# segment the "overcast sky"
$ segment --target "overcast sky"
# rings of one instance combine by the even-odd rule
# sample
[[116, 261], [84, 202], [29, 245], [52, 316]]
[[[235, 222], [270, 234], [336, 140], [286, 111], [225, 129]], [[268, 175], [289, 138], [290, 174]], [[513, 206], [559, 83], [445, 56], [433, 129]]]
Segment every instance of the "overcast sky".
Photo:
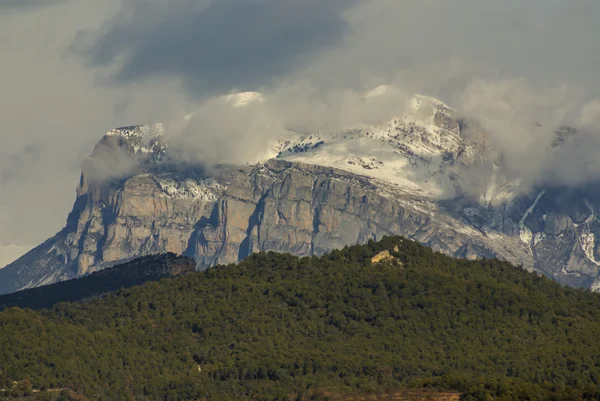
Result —
[[[582, 119], [593, 125], [600, 110], [600, 81], [597, 77], [600, 64], [600, 2], [593, 0], [329, 0], [0, 0], [0, 243], [38, 244], [62, 228], [73, 202], [81, 163], [104, 132], [117, 126], [168, 120], [178, 113], [186, 112], [213, 96], [237, 90], [282, 93], [280, 88], [300, 82], [326, 97], [331, 91], [361, 90], [392, 83], [407, 92], [416, 91], [437, 96], [456, 107], [490, 117], [490, 122], [506, 116], [506, 108], [529, 117], [542, 118], [559, 123], [564, 119]], [[507, 133], [506, 146], [514, 141]]]

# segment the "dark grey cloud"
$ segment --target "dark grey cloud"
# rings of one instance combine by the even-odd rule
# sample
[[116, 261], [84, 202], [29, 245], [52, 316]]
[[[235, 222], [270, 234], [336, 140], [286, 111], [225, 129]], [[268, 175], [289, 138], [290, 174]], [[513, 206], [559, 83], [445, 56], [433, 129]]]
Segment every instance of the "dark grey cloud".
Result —
[[474, 76], [489, 79], [512, 79], [524, 77], [544, 89], [564, 83], [581, 87], [594, 96], [600, 96], [600, 84], [597, 78], [597, 67], [600, 63], [600, 41], [595, 40], [600, 29], [595, 20], [600, 13], [600, 2], [596, 0], [515, 0], [493, 1], [469, 0], [371, 0], [359, 4], [351, 9], [348, 16], [354, 33], [329, 56], [318, 58], [319, 65], [309, 72], [314, 75], [316, 70], [324, 80], [345, 79], [345, 84], [365, 79], [365, 73], [389, 79], [399, 70], [412, 72], [409, 81], [424, 81], [426, 92], [434, 96], [443, 95], [449, 101], [459, 94]]
[[342, 13], [360, 0], [185, 0], [160, 2], [149, 2], [145, 0], [129, 0], [119, 14], [96, 33], [81, 32], [73, 49], [87, 57], [89, 64], [96, 67], [118, 66], [113, 78], [119, 83], [127, 83], [154, 76], [171, 76], [180, 78], [191, 93], [203, 96], [232, 89], [251, 90], [266, 84], [307, 63], [318, 54], [344, 38], [348, 27]]
[[67, 1], [65, 0], [0, 0], [0, 8], [3, 9], [5, 8], [10, 9], [25, 9], [49, 6]]
[[[109, 67], [114, 84], [139, 82], [144, 78], [156, 77], [181, 79], [189, 93], [206, 95], [232, 90], [254, 90], [279, 78], [288, 79], [303, 73], [318, 86], [356, 87], [369, 75], [388, 79], [401, 70], [414, 72], [409, 82], [424, 81], [424, 90], [450, 100], [467, 85], [474, 75], [494, 79], [529, 78], [544, 87], [565, 83], [581, 86], [594, 96], [600, 96], [595, 67], [600, 61], [600, 42], [594, 40], [598, 30], [594, 18], [600, 11], [600, 2], [593, 0], [548, 0], [485, 2], [474, 0], [166, 0], [159, 1], [125, 0], [121, 10], [100, 29], [87, 29], [80, 34], [73, 48], [94, 67]], [[460, 69], [449, 73], [451, 63], [461, 64]]]

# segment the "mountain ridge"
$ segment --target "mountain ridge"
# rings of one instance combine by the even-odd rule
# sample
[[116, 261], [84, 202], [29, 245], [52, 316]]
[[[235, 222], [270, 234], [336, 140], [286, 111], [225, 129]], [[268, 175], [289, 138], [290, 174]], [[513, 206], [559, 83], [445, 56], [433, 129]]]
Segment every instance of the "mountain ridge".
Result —
[[[13, 277], [27, 287], [86, 274], [102, 267], [96, 264], [96, 255], [102, 255], [100, 261], [113, 263], [137, 254], [156, 253], [165, 250], [194, 257], [201, 268], [215, 264], [236, 262], [255, 251], [280, 250], [302, 255], [321, 254], [329, 250], [399, 232], [404, 233], [447, 253], [474, 258], [485, 251], [488, 257], [500, 252], [516, 262], [524, 257], [514, 257], [514, 252], [519, 249], [519, 241], [508, 246], [492, 242], [480, 232], [441, 212], [433, 221], [440, 207], [431, 201], [408, 199], [395, 187], [383, 182], [333, 169], [278, 160], [273, 160], [259, 166], [224, 170], [219, 180], [228, 186], [224, 193], [207, 201], [167, 196], [152, 174], [135, 175], [112, 192], [99, 187], [81, 196], [64, 230], [40, 248], [43, 259], [38, 264], [40, 269], [59, 260], [61, 268], [49, 270], [51, 275], [43, 277], [41, 282], [28, 282], [27, 269]], [[40, 255], [31, 252], [20, 260], [24, 268], [32, 266], [26, 259], [34, 260]], [[117, 211], [116, 216], [108, 213], [113, 210]]]
[[143, 257], [98, 271], [81, 277], [23, 290], [9, 295], [0, 295], [0, 310], [12, 307], [38, 309], [49, 308], [60, 302], [78, 302], [108, 295], [120, 290], [169, 277], [188, 274], [195, 271], [195, 262], [191, 259], [171, 254], [162, 254]]
[[[410, 100], [406, 115], [384, 122], [337, 132], [306, 134], [286, 132], [286, 138], [264, 145], [272, 150], [268, 160], [242, 166], [193, 164], [177, 159], [177, 151], [170, 148], [162, 125], [134, 126], [111, 130], [101, 139], [83, 167], [75, 205], [62, 232], [0, 272], [0, 292], [9, 292], [84, 275], [128, 258], [169, 251], [194, 257], [199, 268], [238, 261], [254, 252], [271, 250], [310, 255], [388, 235], [404, 235], [455, 257], [479, 258], [498, 257], [577, 287], [598, 288], [600, 269], [600, 224], [594, 211], [600, 208], [600, 192], [593, 186], [566, 193], [560, 188], [535, 188], [529, 193], [521, 193], [518, 182], [509, 181], [503, 174], [501, 158], [497, 158], [477, 124], [455, 115], [456, 111], [433, 98], [417, 95]], [[227, 98], [234, 108], [264, 101], [256, 94]], [[472, 182], [472, 171], [479, 173], [479, 182]], [[561, 141], [568, 141], [570, 136], [561, 135]]]

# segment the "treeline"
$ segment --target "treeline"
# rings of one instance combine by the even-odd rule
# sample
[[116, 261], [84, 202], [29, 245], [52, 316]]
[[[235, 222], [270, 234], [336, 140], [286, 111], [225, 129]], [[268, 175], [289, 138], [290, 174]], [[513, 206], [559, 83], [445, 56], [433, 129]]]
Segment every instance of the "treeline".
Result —
[[[372, 392], [395, 388], [425, 387], [458, 391], [468, 400], [565, 400], [600, 399], [600, 345], [596, 337], [600, 331], [600, 295], [564, 287], [498, 260], [475, 261], [455, 260], [397, 236], [365, 245], [349, 247], [321, 257], [301, 258], [275, 253], [253, 255], [239, 265], [219, 266], [200, 273], [153, 282], [86, 303], [61, 303], [48, 310], [7, 309], [0, 313], [0, 387], [5, 395], [26, 395], [26, 391], [65, 388], [94, 400], [297, 400], [318, 398], [319, 390], [353, 393]], [[387, 249], [395, 259], [372, 265], [372, 257]], [[59, 395], [42, 391], [33, 397], [48, 399]], [[29, 389], [14, 385], [28, 380]]]

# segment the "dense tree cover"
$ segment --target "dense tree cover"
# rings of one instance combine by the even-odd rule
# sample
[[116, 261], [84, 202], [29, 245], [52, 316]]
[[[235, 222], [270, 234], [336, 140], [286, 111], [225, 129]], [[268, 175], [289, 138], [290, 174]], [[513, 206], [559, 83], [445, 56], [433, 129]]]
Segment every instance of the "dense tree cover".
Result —
[[[282, 400], [309, 399], [316, 388], [358, 393], [400, 387], [433, 387], [460, 390], [466, 399], [539, 400], [600, 399], [600, 345], [596, 337], [600, 331], [600, 295], [568, 288], [497, 260], [475, 261], [455, 260], [397, 236], [333, 252], [322, 257], [302, 258], [273, 253], [253, 255], [238, 265], [221, 266], [187, 276], [171, 278], [120, 291], [105, 298], [82, 303], [61, 303], [49, 310], [36, 311], [11, 308], [0, 313], [0, 383], [9, 393], [14, 381], [28, 380], [33, 388], [68, 388], [95, 400]], [[401, 263], [371, 264], [371, 256], [388, 249]]]

